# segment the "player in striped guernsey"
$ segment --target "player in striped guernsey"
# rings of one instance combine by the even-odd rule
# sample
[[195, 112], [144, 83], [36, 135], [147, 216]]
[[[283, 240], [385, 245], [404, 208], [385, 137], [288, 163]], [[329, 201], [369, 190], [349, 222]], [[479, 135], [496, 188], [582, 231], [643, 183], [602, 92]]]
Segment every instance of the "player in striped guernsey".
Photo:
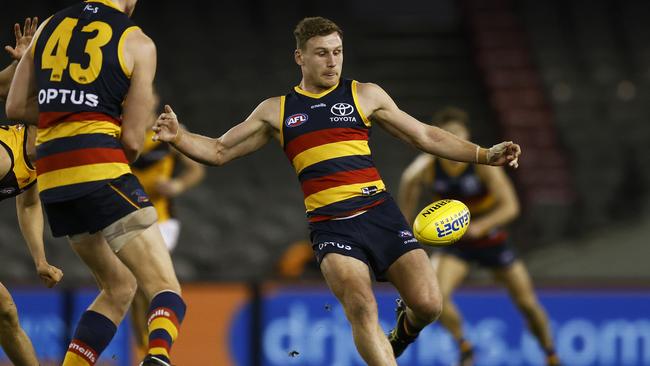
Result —
[[[0, 125], [0, 201], [16, 196], [16, 210], [20, 229], [34, 261], [38, 275], [49, 288], [61, 281], [62, 271], [49, 264], [46, 259], [43, 240], [43, 215], [36, 185], [36, 172], [31, 163], [35, 150], [34, 145], [36, 128], [17, 125]], [[37, 366], [38, 362], [34, 349], [28, 337], [20, 325], [16, 306], [9, 292], [0, 281], [0, 345], [15, 366]], [[28, 46], [36, 30], [38, 18], [27, 18], [23, 30], [17, 23], [14, 28], [16, 39], [16, 47], [6, 46], [6, 49], [14, 59], [11, 65], [0, 72], [0, 102], [5, 100], [18, 62]]]
[[[194, 159], [212, 165], [221, 165], [258, 149], [272, 138], [277, 139], [295, 170], [301, 183], [311, 234], [312, 244], [322, 272], [330, 288], [342, 304], [352, 328], [355, 344], [364, 361], [370, 365], [396, 365], [396, 358], [425, 326], [437, 318], [441, 309], [441, 299], [436, 278], [426, 254], [417, 241], [386, 188], [373, 163], [368, 141], [371, 126], [376, 123], [399, 138], [426, 152], [451, 159], [487, 164], [516, 166], [520, 148], [512, 142], [505, 142], [486, 150], [437, 128], [421, 123], [398, 108], [388, 94], [377, 85], [341, 79], [343, 56], [342, 31], [332, 21], [319, 17], [303, 19], [294, 30], [297, 43], [294, 57], [302, 72], [302, 80], [288, 95], [266, 99], [243, 121], [218, 138], [210, 138], [178, 129], [178, 120], [169, 105], [154, 126], [158, 139], [171, 142], [177, 149]], [[399, 313], [398, 324], [388, 340], [379, 326], [377, 308], [373, 292], [370, 269], [378, 280], [389, 280], [397, 288], [408, 307]]]
[[154, 121], [155, 97], [153, 88], [156, 66], [156, 46], [130, 18], [137, 0], [87, 0], [70, 6], [56, 13], [42, 24], [18, 66], [7, 100], [7, 115], [11, 118], [38, 125], [36, 169], [40, 194], [54, 237], [66, 236], [75, 251], [94, 274], [101, 292], [79, 321], [63, 362], [63, 366], [85, 366], [94, 364], [110, 341], [128, 309], [137, 287], [141, 288], [149, 301], [149, 347], [143, 365], [170, 365], [170, 348], [178, 335], [178, 328], [185, 314], [185, 305], [180, 295], [180, 287], [168, 252], [156, 223], [156, 212], [137, 179], [131, 173], [128, 163], [136, 160], [142, 148], [146, 130]]

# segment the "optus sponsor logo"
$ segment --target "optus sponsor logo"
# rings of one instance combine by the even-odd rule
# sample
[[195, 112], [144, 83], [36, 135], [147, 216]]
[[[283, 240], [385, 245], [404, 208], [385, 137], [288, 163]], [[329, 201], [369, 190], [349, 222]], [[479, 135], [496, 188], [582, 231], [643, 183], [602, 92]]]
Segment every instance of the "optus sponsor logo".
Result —
[[295, 114], [288, 117], [285, 121], [285, 125], [288, 127], [295, 127], [299, 126], [303, 124], [308, 121], [308, 116], [307, 114], [299, 113], [300, 114]]

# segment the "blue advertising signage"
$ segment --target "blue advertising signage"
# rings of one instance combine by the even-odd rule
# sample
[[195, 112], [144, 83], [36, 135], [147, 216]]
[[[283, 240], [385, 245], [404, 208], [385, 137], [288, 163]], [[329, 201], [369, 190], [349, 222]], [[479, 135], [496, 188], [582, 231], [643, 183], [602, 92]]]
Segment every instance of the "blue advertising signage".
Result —
[[[613, 291], [583, 292], [579, 291], [565, 292], [541, 291], [538, 296], [549, 314], [558, 352], [565, 365], [578, 366], [650, 365], [650, 293]], [[311, 290], [287, 288], [268, 293], [263, 299], [262, 336], [261, 342], [263, 366], [285, 365], [360, 366], [365, 364], [358, 355], [342, 307], [326, 289]], [[544, 365], [544, 355], [533, 336], [528, 332], [521, 317], [504, 292], [498, 291], [461, 291], [455, 297], [455, 301], [465, 317], [467, 336], [476, 346], [476, 366], [517, 365]], [[437, 324], [424, 329], [418, 339], [399, 359], [399, 365], [453, 365], [457, 360], [458, 351], [455, 344], [447, 332]], [[249, 365], [251, 352], [249, 343], [241, 340], [249, 339], [250, 323], [250, 307], [246, 306], [237, 314], [231, 325], [231, 351], [237, 365]], [[395, 323], [394, 313], [396, 293], [381, 289], [377, 294], [381, 326], [387, 333]]]
[[[15, 290], [11, 292], [19, 312], [19, 319], [21, 325], [32, 342], [38, 358], [43, 364], [59, 364], [63, 359], [68, 342], [67, 338], [73, 334], [75, 326], [81, 315], [94, 299], [97, 293], [93, 290], [76, 291], [68, 296], [63, 292], [55, 290], [42, 290]], [[120, 326], [112, 341], [100, 358], [100, 363], [104, 365], [121, 366], [130, 366], [130, 344], [128, 322], [123, 322]], [[6, 354], [0, 348], [0, 364], [8, 361]]]

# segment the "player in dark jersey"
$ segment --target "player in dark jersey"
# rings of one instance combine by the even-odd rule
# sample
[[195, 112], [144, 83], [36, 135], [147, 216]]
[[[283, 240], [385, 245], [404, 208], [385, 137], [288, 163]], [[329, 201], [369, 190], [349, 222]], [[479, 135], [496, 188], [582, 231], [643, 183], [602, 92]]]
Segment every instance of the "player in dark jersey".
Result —
[[[36, 173], [30, 161], [35, 152], [34, 144], [36, 131], [35, 127], [28, 128], [20, 124], [14, 125], [0, 125], [0, 201], [16, 196], [16, 208], [20, 229], [34, 261], [38, 275], [48, 287], [52, 287], [62, 279], [61, 270], [49, 264], [46, 259], [43, 240], [43, 215], [36, 185]], [[16, 306], [9, 292], [0, 281], [0, 345], [15, 366], [37, 366], [38, 362], [34, 349], [29, 339], [20, 325]], [[5, 100], [18, 62], [27, 48], [36, 30], [38, 22], [37, 18], [27, 18], [23, 30], [17, 23], [14, 28], [16, 39], [16, 47], [6, 46], [5, 48], [14, 59], [11, 65], [0, 71], [0, 102]]]
[[[302, 19], [295, 30], [297, 45], [295, 60], [302, 70], [302, 81], [289, 94], [264, 100], [248, 118], [218, 138], [211, 138], [179, 130], [177, 118], [168, 105], [154, 127], [158, 139], [171, 142], [177, 149], [194, 159], [210, 165], [221, 165], [257, 150], [273, 137], [278, 141], [296, 171], [303, 190], [313, 247], [322, 272], [331, 290], [342, 304], [353, 331], [356, 347], [368, 365], [396, 365], [395, 359], [425, 326], [437, 318], [441, 309], [441, 300], [435, 274], [424, 251], [418, 243], [386, 188], [373, 163], [368, 143], [370, 127], [375, 122], [399, 138], [427, 152], [463, 161], [516, 166], [520, 148], [510, 141], [486, 150], [434, 127], [421, 123], [399, 109], [388, 95], [378, 85], [340, 79], [343, 57], [342, 32], [335, 23], [320, 17]], [[388, 340], [379, 325], [370, 271], [380, 280], [388, 280], [395, 285], [408, 307], [399, 314], [397, 327]]]
[[[459, 286], [468, 274], [471, 264], [476, 263], [490, 270], [496, 279], [503, 283], [508, 290], [511, 298], [527, 321], [532, 332], [546, 353], [548, 366], [559, 364], [545, 311], [537, 300], [530, 277], [522, 260], [518, 259], [509, 243], [508, 234], [504, 227], [519, 215], [519, 204], [513, 185], [502, 168], [456, 162], [421, 153], [410, 165], [403, 174], [398, 197], [398, 201], [408, 221], [412, 223], [423, 190], [435, 200], [447, 198], [460, 200], [467, 204], [472, 216], [471, 224], [460, 242], [442, 249], [437, 266], [437, 273], [443, 300], [443, 310], [440, 317], [441, 324], [448, 329], [458, 343], [460, 365], [469, 366], [473, 364], [474, 352], [471, 344], [465, 337], [462, 324], [462, 316], [452, 300], [453, 291]], [[459, 109], [451, 107], [439, 111], [434, 117], [434, 124], [463, 139], [470, 138], [467, 113]]]
[[91, 0], [73, 5], [56, 13], [42, 24], [27, 52], [19, 63], [7, 100], [7, 117], [38, 125], [36, 170], [38, 175], [38, 188], [54, 237], [67, 236], [75, 251], [91, 270], [101, 290], [99, 295], [80, 319], [64, 360], [63, 365], [94, 365], [110, 341], [128, 309], [136, 290], [136, 281], [149, 300], [149, 349], [143, 365], [170, 365], [169, 352], [184, 316], [186, 307], [180, 295], [180, 287], [168, 252], [156, 223], [156, 213], [148, 197], [130, 170], [129, 163], [136, 160], [142, 148], [146, 130], [154, 121], [155, 98], [153, 88], [156, 65], [155, 44], [130, 19], [136, 0]]

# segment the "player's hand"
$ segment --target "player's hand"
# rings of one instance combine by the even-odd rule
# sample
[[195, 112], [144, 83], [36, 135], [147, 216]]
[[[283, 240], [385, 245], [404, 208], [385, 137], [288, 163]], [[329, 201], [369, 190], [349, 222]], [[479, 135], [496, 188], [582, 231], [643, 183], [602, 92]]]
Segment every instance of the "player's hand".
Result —
[[46, 262], [37, 265], [37, 272], [39, 276], [48, 288], [51, 288], [57, 284], [61, 280], [63, 276], [63, 272], [57, 267], [53, 266]]
[[156, 133], [153, 137], [153, 141], [160, 141], [174, 143], [179, 142], [181, 134], [181, 130], [179, 127], [179, 123], [176, 115], [172, 109], [169, 105], [165, 105], [163, 113], [159, 116], [152, 129]]
[[11, 57], [17, 61], [21, 59], [31, 42], [38, 27], [38, 20], [37, 16], [32, 18], [26, 18], [22, 31], [19, 23], [14, 24], [14, 30], [16, 41], [15, 47], [5, 46], [5, 50], [9, 53]]
[[171, 198], [175, 197], [184, 191], [184, 186], [181, 181], [174, 179], [169, 180], [159, 181], [155, 185], [157, 193], [163, 196]]
[[489, 165], [502, 166], [507, 164], [509, 166], [516, 169], [518, 166], [518, 159], [521, 154], [521, 149], [519, 145], [514, 143], [511, 141], [506, 141], [493, 146], [488, 150], [487, 155], [487, 160]]

